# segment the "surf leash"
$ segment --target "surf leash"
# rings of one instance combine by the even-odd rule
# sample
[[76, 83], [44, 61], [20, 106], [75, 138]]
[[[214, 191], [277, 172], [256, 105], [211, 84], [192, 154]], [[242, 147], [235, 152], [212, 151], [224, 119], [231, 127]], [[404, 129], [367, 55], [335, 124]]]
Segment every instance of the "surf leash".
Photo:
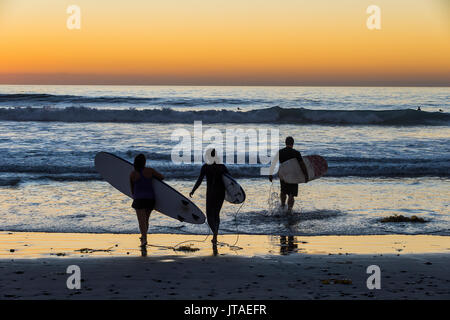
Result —
[[225, 242], [218, 242], [218, 244], [228, 246], [231, 250], [235, 251], [244, 249], [241, 247], [237, 246], [237, 244], [239, 240], [240, 235], [238, 229], [237, 216], [241, 209], [245, 203], [244, 201], [239, 207], [235, 214], [234, 213], [234, 218], [236, 230], [236, 234], [237, 236], [236, 240], [233, 245], [231, 245]]
[[[182, 251], [176, 248], [182, 245], [182, 244], [195, 242], [199, 243], [203, 243], [208, 239], [211, 234], [211, 229], [207, 221], [206, 220], [206, 224], [208, 225], [208, 233], [204, 240], [186, 240], [178, 243], [173, 246], [156, 245], [152, 244], [147, 244], [147, 246], [170, 249], [176, 251]], [[230, 250], [237, 251], [235, 250], [240, 250], [244, 249], [238, 246], [237, 246], [240, 236], [238, 228], [237, 216], [240, 211], [244, 205], [245, 203], [244, 201], [239, 207], [235, 214], [234, 215], [234, 220], [236, 229], [236, 233], [237, 237], [234, 243], [231, 245], [225, 242], [217, 242], [218, 245], [224, 245], [228, 246]]]
[[[195, 239], [190, 240], [186, 240], [178, 243], [173, 246], [168, 246], [151, 244], [147, 244], [147, 246], [155, 247], [160, 248], [170, 249], [176, 251], [182, 251], [176, 248], [178, 247], [185, 243], [190, 243], [195, 242], [204, 243], [208, 238], [211, 234], [210, 228], [209, 228], [208, 229], [208, 233], [204, 240], [193, 240]], [[209, 224], [208, 226], [209, 227]]]

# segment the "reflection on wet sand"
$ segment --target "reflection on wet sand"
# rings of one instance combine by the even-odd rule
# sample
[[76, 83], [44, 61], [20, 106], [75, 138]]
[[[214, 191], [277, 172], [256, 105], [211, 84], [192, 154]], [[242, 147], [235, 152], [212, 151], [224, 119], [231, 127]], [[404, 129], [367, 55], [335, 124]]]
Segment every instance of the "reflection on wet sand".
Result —
[[283, 255], [288, 255], [292, 253], [297, 252], [298, 245], [295, 243], [296, 241], [294, 236], [287, 236], [289, 237], [284, 236], [280, 236], [280, 254]]
[[[205, 241], [204, 235], [151, 234], [148, 239], [149, 247], [142, 249], [139, 246], [138, 236], [133, 234], [96, 234], [4, 232], [0, 232], [0, 258], [31, 258], [54, 257], [62, 258], [73, 257], [153, 256], [166, 255], [199, 256], [221, 255], [250, 256], [309, 254], [327, 255], [332, 254], [344, 255], [355, 254], [395, 254], [434, 253], [450, 253], [450, 237], [442, 236], [420, 235], [340, 236], [284, 236], [246, 235], [220, 235], [217, 244], [213, 244], [211, 254], [211, 242]], [[184, 243], [183, 247], [176, 246], [180, 243]]]

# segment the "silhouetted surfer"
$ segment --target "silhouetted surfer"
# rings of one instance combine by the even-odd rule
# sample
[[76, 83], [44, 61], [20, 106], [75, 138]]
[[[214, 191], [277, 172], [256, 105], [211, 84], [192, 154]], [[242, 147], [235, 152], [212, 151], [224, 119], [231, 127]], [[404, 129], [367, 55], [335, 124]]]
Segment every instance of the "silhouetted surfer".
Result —
[[200, 174], [195, 185], [189, 195], [191, 198], [198, 187], [199, 187], [202, 182], [205, 175], [207, 180], [206, 201], [206, 212], [208, 224], [213, 232], [213, 244], [217, 243], [217, 236], [219, 228], [220, 220], [219, 214], [223, 204], [225, 196], [225, 186], [222, 179], [222, 175], [229, 172], [228, 171], [225, 165], [217, 163], [217, 161], [215, 149], [211, 149], [206, 151], [207, 161], [202, 167]]
[[141, 234], [141, 246], [144, 247], [147, 245], [147, 235], [149, 224], [149, 218], [155, 204], [155, 197], [152, 182], [152, 177], [155, 177], [161, 180], [165, 177], [154, 169], [149, 167], [145, 169], [146, 159], [143, 154], [138, 154], [134, 160], [134, 170], [130, 175], [130, 182], [131, 192], [133, 196], [133, 201], [132, 206], [136, 211], [139, 227]]
[[[293, 147], [294, 143], [294, 139], [290, 136], [285, 139], [286, 147], [278, 151], [278, 156], [272, 163], [270, 170], [269, 180], [272, 182], [273, 178], [272, 174], [278, 160], [280, 164], [291, 159], [296, 158], [298, 161], [307, 182], [309, 181], [309, 178], [306, 166], [301, 155], [299, 151], [295, 150]], [[288, 211], [291, 212], [294, 204], [294, 197], [298, 196], [298, 184], [286, 183], [280, 177], [280, 187], [281, 185], [280, 195], [281, 205], [283, 209], [285, 206], [287, 195], [288, 197]]]

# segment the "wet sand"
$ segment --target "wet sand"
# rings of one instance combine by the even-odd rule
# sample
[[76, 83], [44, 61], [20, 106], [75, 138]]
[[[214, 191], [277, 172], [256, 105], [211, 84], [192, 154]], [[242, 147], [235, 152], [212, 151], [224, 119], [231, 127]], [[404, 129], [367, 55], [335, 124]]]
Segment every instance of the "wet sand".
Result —
[[[77, 234], [0, 232], [0, 299], [218, 299], [450, 299], [450, 274], [448, 270], [450, 259], [450, 237], [433, 236], [338, 236], [292, 237], [241, 235], [220, 236], [217, 251], [213, 250], [209, 237], [194, 235], [178, 235], [158, 234], [149, 236], [150, 247], [143, 253], [138, 247], [138, 236], [123, 234]], [[381, 289], [368, 289], [366, 283], [368, 276], [366, 270], [369, 265], [378, 265], [381, 270]], [[66, 272], [69, 265], [78, 265], [81, 270], [81, 289], [68, 289], [66, 283], [69, 276]]]

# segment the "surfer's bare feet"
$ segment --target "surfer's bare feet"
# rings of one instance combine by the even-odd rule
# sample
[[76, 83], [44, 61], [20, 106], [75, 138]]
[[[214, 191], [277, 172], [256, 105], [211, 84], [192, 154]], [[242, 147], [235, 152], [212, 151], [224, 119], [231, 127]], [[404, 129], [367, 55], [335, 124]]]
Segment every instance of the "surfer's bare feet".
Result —
[[146, 257], [147, 255], [147, 250], [146, 246], [141, 246], [141, 255], [142, 257]]
[[218, 255], [217, 242], [213, 242], [212, 246], [213, 252], [213, 256], [217, 256]]

